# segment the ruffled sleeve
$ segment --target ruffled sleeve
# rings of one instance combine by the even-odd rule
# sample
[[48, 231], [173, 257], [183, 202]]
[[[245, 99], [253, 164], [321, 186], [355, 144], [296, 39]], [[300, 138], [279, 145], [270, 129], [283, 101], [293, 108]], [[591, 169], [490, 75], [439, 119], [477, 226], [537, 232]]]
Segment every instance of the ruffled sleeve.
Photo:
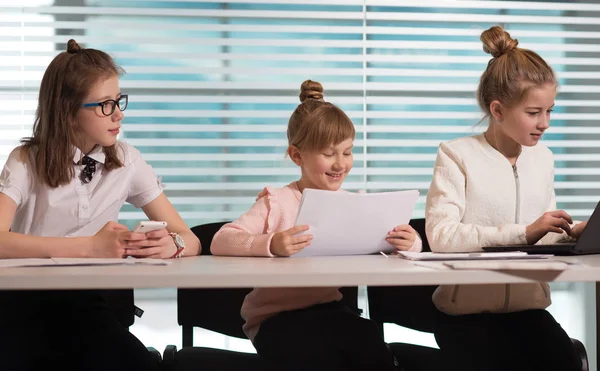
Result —
[[32, 171], [28, 171], [28, 165], [23, 160], [21, 156], [22, 147], [19, 147], [11, 152], [0, 175], [0, 192], [8, 196], [19, 206], [27, 201], [30, 192], [32, 181], [31, 177]]
[[214, 255], [237, 256], [256, 256], [273, 257], [270, 248], [271, 241], [275, 231], [277, 218], [278, 206], [276, 192], [270, 187], [265, 187], [259, 194], [255, 203], [248, 212], [245, 213], [235, 221], [224, 225], [215, 235], [211, 244], [211, 251]]

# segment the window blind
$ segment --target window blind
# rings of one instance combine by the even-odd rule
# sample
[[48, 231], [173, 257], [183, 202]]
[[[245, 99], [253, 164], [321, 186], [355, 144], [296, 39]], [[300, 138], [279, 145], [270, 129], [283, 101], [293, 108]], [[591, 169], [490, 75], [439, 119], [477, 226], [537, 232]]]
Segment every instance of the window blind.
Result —
[[[81, 45], [108, 51], [127, 72], [121, 80], [121, 90], [131, 95], [121, 137], [138, 148], [166, 185], [165, 192], [189, 225], [236, 218], [249, 208], [264, 185], [282, 186], [300, 177], [298, 168], [285, 156], [287, 119], [298, 103], [299, 84], [309, 78], [323, 83], [326, 99], [343, 108], [356, 125], [355, 163], [344, 188], [372, 192], [419, 188], [421, 195], [414, 217], [424, 216], [424, 199], [430, 182], [438, 143], [482, 131], [488, 123], [476, 124], [483, 117], [474, 100], [478, 79], [491, 57], [482, 51], [479, 34], [494, 24], [502, 24], [522, 46], [539, 52], [556, 70], [560, 84], [551, 126], [542, 142], [555, 152], [557, 204], [577, 218], [588, 218], [600, 196], [600, 129], [597, 125], [600, 102], [600, 45], [600, 5], [564, 2], [312, 0], [272, 1], [130, 0], [28, 0], [18, 5], [0, 5], [0, 166], [19, 138], [30, 134], [40, 79], [51, 58], [64, 49], [67, 38], [75, 38]], [[128, 225], [145, 218], [142, 212], [126, 204], [119, 217]]]

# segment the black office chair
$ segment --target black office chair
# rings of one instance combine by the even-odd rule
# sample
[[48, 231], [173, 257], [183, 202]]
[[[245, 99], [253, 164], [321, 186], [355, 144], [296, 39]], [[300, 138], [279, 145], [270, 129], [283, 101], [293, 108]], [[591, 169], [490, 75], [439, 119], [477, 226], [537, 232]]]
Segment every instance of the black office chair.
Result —
[[[437, 286], [421, 286], [383, 287], [372, 286], [367, 287], [369, 318], [376, 322], [383, 335], [385, 323], [393, 323], [408, 328], [424, 332], [433, 333], [434, 320], [435, 316], [432, 307], [431, 296]], [[439, 349], [404, 343], [389, 343], [390, 348], [398, 360], [401, 370], [408, 371], [440, 370], [444, 369]]]
[[[436, 309], [432, 301], [432, 294], [438, 286], [385, 286], [381, 287], [371, 286], [367, 288], [370, 318], [377, 323], [383, 333], [383, 323], [393, 323], [405, 327], [424, 332], [433, 333]], [[440, 350], [433, 348], [402, 343], [391, 343], [390, 346], [397, 358], [403, 371], [416, 371], [439, 370], [446, 368], [442, 360]], [[412, 219], [409, 224], [420, 234], [423, 244], [423, 252], [431, 251], [425, 232], [425, 219]], [[576, 351], [582, 360], [582, 371], [589, 371], [587, 353], [583, 344], [578, 339], [571, 339]]]
[[[177, 305], [178, 309], [178, 322], [182, 327], [182, 349], [178, 351], [175, 345], [167, 346], [163, 354], [163, 371], [187, 371], [204, 369], [208, 370], [231, 371], [243, 370], [248, 371], [265, 371], [267, 367], [257, 354], [193, 346], [193, 331], [194, 327], [206, 329], [237, 338], [248, 339], [242, 330], [243, 320], [240, 314], [240, 310], [245, 297], [252, 289], [245, 288], [241, 289], [178, 289]], [[210, 246], [213, 236], [226, 221], [195, 226], [192, 230], [200, 240], [202, 248], [201, 255], [211, 255]], [[357, 306], [357, 288], [342, 288], [345, 301], [355, 309]]]
[[[232, 289], [177, 289], [177, 300], [178, 322], [182, 329], [182, 349], [178, 351], [175, 345], [168, 345], [163, 353], [163, 370], [170, 371], [199, 370], [199, 369], [231, 371], [238, 370], [267, 370], [265, 366], [257, 354], [223, 350], [213, 348], [193, 346], [193, 331], [195, 327], [211, 330], [227, 336], [246, 339], [246, 335], [242, 331], [243, 320], [240, 315], [241, 306], [245, 297], [252, 289], [240, 289], [234, 288]], [[201, 244], [201, 255], [211, 255], [210, 248], [214, 234], [227, 222], [217, 222], [195, 226], [192, 230], [199, 239]]]
[[[98, 292], [104, 299], [107, 303], [109, 307], [113, 312], [120, 323], [127, 328], [129, 328], [134, 324], [135, 320], [134, 289], [114, 289], [112, 290], [98, 290]], [[162, 357], [159, 351], [152, 347], [147, 347], [152, 357], [158, 364], [162, 364]]]
[[[376, 322], [383, 335], [384, 329], [384, 323], [394, 323], [401, 326], [424, 332], [433, 333], [434, 329], [435, 309], [431, 297], [437, 286], [368, 286], [367, 290], [369, 313], [369, 318]], [[404, 343], [389, 343], [390, 347], [398, 360], [402, 371], [415, 371], [440, 370], [445, 369], [439, 349]], [[421, 236], [423, 243], [423, 251], [430, 251], [425, 235], [424, 219], [414, 219], [409, 223]]]
[[117, 319], [124, 327], [128, 328], [133, 325], [135, 321], [134, 312], [134, 289], [115, 289], [113, 290], [99, 290], [97, 291], [104, 299], [115, 315]]

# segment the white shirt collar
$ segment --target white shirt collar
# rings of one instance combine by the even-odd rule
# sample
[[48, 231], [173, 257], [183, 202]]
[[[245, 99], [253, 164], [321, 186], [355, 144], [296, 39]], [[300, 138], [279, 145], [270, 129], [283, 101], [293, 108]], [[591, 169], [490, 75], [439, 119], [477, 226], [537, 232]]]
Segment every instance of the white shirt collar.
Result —
[[[105, 154], [102, 146], [96, 146], [87, 155], [89, 157], [103, 164], [104, 164], [105, 160]], [[85, 155], [78, 147], [74, 147], [75, 149], [73, 160], [75, 164], [78, 164]]]

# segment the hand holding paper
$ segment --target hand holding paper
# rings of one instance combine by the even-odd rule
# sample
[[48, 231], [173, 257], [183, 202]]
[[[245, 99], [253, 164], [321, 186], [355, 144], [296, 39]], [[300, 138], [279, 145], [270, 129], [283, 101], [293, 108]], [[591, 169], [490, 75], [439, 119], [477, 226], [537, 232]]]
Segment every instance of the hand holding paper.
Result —
[[312, 238], [311, 234], [295, 235], [300, 233], [305, 232], [310, 228], [306, 225], [299, 225], [282, 232], [278, 232], [274, 234], [271, 241], [270, 250], [273, 255], [280, 256], [290, 256], [297, 253], [309, 245]]
[[[339, 192], [311, 189], [304, 189], [296, 225], [309, 225], [310, 229], [305, 233], [314, 236], [308, 246], [292, 256], [354, 255], [396, 251], [395, 247], [386, 240], [389, 231], [395, 226], [409, 224], [419, 193], [417, 190], [362, 194], [347, 192]], [[401, 232], [398, 236], [403, 236]]]
[[397, 250], [404, 251], [410, 250], [414, 243], [416, 239], [416, 232], [411, 226], [407, 224], [403, 224], [395, 227], [392, 231], [388, 232], [386, 237], [386, 241], [396, 248]]

